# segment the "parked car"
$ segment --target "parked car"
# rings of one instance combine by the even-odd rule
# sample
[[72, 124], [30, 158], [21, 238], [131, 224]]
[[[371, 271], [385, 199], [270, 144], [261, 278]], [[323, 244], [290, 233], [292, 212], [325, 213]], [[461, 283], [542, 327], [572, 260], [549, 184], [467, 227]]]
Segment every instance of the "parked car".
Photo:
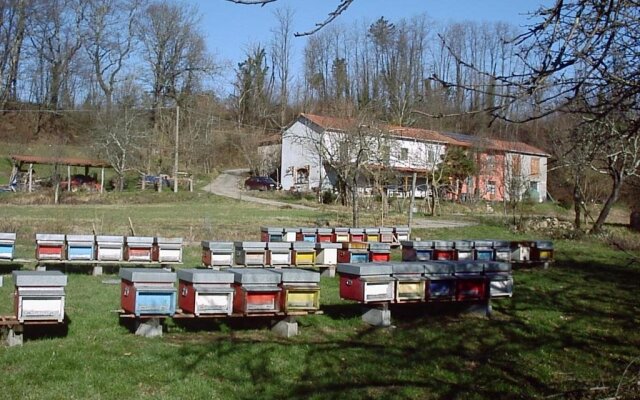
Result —
[[245, 189], [250, 190], [258, 190], [262, 191], [271, 190], [276, 190], [280, 189], [280, 185], [270, 177], [255, 176], [247, 179], [244, 183]]

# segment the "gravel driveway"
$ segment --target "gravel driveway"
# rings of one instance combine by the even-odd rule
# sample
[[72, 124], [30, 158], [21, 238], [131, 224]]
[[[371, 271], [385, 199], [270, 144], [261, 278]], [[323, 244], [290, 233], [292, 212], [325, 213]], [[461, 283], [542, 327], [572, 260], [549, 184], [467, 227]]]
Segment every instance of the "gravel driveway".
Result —
[[[242, 184], [246, 178], [249, 171], [248, 169], [236, 169], [234, 170], [227, 170], [223, 172], [210, 184], [204, 187], [205, 191], [221, 196], [239, 200], [278, 207], [288, 207], [296, 209], [311, 210], [315, 210], [315, 208], [307, 206], [282, 202], [251, 196], [249, 191], [242, 188]], [[474, 222], [449, 220], [436, 220], [424, 218], [413, 218], [413, 228], [420, 228], [432, 229], [445, 228], [455, 228], [476, 225]]]

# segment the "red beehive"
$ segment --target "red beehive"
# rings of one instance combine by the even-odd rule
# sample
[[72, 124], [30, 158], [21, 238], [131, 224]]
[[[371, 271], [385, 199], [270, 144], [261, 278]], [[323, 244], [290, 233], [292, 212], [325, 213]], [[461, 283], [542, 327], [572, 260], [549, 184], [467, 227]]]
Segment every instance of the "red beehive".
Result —
[[374, 262], [390, 262], [390, 249], [391, 245], [389, 243], [373, 242], [369, 242], [369, 261]]
[[65, 234], [36, 234], [36, 259], [41, 260], [63, 260], [65, 252]]
[[487, 280], [483, 273], [487, 263], [476, 261], [459, 261], [454, 264], [454, 275], [456, 279], [455, 288], [455, 297], [457, 301], [485, 300], [487, 297]]
[[364, 229], [360, 228], [349, 228], [349, 241], [352, 242], [364, 242], [365, 238]]
[[330, 228], [317, 228], [317, 233], [316, 242], [320, 243], [327, 242], [332, 242], [333, 240], [333, 230]]
[[344, 299], [353, 300], [363, 303], [389, 302], [394, 300], [395, 286], [395, 280], [391, 277], [392, 271], [392, 266], [388, 264], [339, 264], [336, 269], [340, 277], [340, 297]]
[[178, 303], [179, 307], [184, 312], [193, 314], [197, 316], [215, 314], [232, 314], [233, 308], [233, 298], [234, 290], [231, 286], [234, 280], [234, 274], [224, 271], [217, 271], [205, 269], [179, 269], [177, 275], [179, 280]]
[[139, 261], [150, 262], [152, 259], [152, 251], [153, 247], [154, 239], [153, 237], [126, 237], [125, 256], [125, 260], [130, 261]]
[[281, 281], [280, 275], [266, 269], [252, 268], [247, 268], [237, 269], [234, 268], [226, 270], [234, 274], [234, 312], [245, 315], [250, 314], [271, 314], [280, 312], [281, 296], [281, 288], [278, 286]]
[[446, 261], [449, 260], [454, 260], [455, 254], [453, 247], [453, 242], [449, 241], [434, 241], [433, 259], [436, 260]]

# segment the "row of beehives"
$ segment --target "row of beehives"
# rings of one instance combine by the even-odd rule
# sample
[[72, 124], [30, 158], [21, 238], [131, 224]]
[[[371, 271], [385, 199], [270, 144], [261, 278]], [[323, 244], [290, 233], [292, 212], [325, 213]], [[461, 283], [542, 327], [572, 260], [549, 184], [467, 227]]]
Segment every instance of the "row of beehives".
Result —
[[[36, 248], [35, 255], [37, 260], [46, 261], [113, 261], [118, 262], [122, 261], [139, 262], [173, 262], [178, 263], [182, 262], [182, 238], [173, 238], [130, 236], [86, 235], [42, 234], [36, 234]], [[11, 260], [15, 259], [15, 251], [16, 233], [0, 233], [0, 259]]]
[[552, 241], [517, 241], [495, 240], [457, 240], [453, 241], [430, 240], [426, 241], [402, 241], [402, 261], [454, 260], [474, 260], [516, 262], [537, 262], [544, 263], [553, 261], [554, 250]]
[[366, 265], [358, 264], [338, 264], [337, 269], [340, 279], [340, 298], [353, 300], [363, 303], [398, 303], [432, 301], [478, 301], [498, 297], [511, 297], [513, 292], [513, 281], [511, 263], [488, 261], [428, 261], [424, 262], [412, 262], [382, 263]]
[[[119, 274], [121, 278], [121, 306], [124, 312], [138, 316], [174, 316], [179, 306], [180, 312], [197, 316], [280, 314], [312, 312], [319, 310], [320, 276], [318, 272], [298, 269], [272, 270], [247, 268], [218, 271], [206, 269], [181, 269], [176, 272], [155, 268], [121, 268]], [[65, 289], [68, 277], [59, 271], [12, 271], [15, 287], [14, 308], [18, 322], [62, 323], [65, 316]], [[178, 289], [174, 286], [177, 277]]]
[[298, 241], [294, 242], [226, 242], [202, 241], [202, 262], [204, 266], [211, 267], [252, 266], [300, 266], [333, 265], [340, 263], [373, 262], [384, 262], [390, 260], [391, 245], [387, 243], [375, 242], [346, 242], [342, 243]]
[[[180, 269], [176, 273], [159, 269], [124, 268], [120, 270], [121, 284], [121, 305], [124, 312], [136, 315], [173, 316], [176, 312], [176, 296], [178, 306], [182, 313], [202, 316], [219, 314], [226, 315], [237, 314], [241, 315], [301, 312], [311, 312], [319, 310], [320, 276], [318, 272], [299, 269], [276, 270], [251, 268], [231, 269], [220, 271], [205, 269]], [[179, 282], [177, 292], [175, 286], [176, 274]]]
[[410, 228], [407, 226], [399, 226], [397, 227], [381, 227], [359, 228], [340, 227], [330, 228], [315, 228], [317, 227], [301, 228], [261, 227], [261, 241], [266, 242], [297, 242], [302, 241], [315, 243], [318, 242], [331, 242], [335, 243], [350, 242], [377, 242], [398, 244], [403, 240], [409, 240]]

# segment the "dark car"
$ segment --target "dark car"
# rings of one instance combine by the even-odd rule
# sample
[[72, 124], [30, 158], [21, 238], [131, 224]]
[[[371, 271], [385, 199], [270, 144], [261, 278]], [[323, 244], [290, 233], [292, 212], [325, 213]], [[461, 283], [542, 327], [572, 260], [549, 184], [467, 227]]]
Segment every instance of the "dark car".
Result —
[[245, 189], [250, 190], [258, 190], [262, 191], [271, 190], [275, 190], [279, 189], [278, 183], [271, 178], [267, 177], [255, 176], [257, 177], [251, 177], [247, 179], [244, 183]]

